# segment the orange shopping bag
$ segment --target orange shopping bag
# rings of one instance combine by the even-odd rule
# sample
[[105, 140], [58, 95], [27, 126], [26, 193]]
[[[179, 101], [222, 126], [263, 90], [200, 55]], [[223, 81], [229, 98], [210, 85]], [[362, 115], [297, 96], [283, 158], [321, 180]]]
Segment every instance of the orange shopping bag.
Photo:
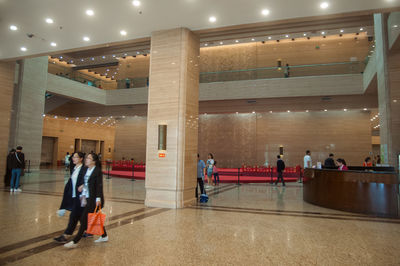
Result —
[[100, 236], [104, 234], [104, 229], [103, 229], [105, 221], [106, 215], [101, 212], [101, 205], [100, 207], [98, 211], [99, 212], [96, 212], [99, 206], [96, 206], [96, 208], [94, 211], [94, 213], [88, 213], [88, 221], [86, 233], [94, 235], [98, 235]]

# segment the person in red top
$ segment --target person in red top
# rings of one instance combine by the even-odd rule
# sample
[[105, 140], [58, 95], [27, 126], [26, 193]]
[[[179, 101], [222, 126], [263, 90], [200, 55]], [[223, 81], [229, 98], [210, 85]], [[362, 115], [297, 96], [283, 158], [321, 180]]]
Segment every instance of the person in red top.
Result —
[[364, 162], [363, 165], [365, 167], [372, 167], [373, 166], [372, 162], [371, 157], [367, 157]]
[[337, 158], [337, 163], [339, 167], [338, 166], [338, 170], [344, 171], [349, 169], [347, 167], [346, 164], [346, 163], [344, 159], [339, 158], [338, 160]]

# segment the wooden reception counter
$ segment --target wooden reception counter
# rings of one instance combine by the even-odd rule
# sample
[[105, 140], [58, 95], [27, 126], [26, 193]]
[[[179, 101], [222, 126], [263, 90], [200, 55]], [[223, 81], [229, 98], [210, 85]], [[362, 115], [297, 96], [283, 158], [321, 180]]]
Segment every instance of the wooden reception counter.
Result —
[[339, 210], [373, 215], [387, 217], [399, 217], [398, 207], [399, 205], [398, 199], [399, 187], [397, 173], [359, 171], [344, 171], [325, 169], [305, 169], [304, 175], [303, 194], [303, 200], [310, 203], [324, 207]]

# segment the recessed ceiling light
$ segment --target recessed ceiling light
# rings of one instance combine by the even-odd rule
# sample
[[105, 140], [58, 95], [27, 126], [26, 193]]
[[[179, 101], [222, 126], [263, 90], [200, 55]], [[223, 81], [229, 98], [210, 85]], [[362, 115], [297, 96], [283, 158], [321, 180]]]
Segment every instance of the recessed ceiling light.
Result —
[[323, 9], [325, 9], [329, 7], [329, 3], [327, 2], [323, 2], [320, 4], [320, 8]]
[[122, 36], [126, 36], [127, 34], [128, 33], [124, 30], [121, 30], [120, 33]]
[[27, 48], [25, 47], [21, 47], [20, 50], [25, 52], [26, 50], [27, 52]]
[[53, 19], [50, 18], [46, 18], [45, 22], [46, 20], [46, 23], [51, 24], [54, 22]]
[[55, 42], [51, 42], [50, 45], [54, 47], [58, 46], [57, 45]]
[[94, 11], [90, 9], [88, 9], [87, 11], [86, 9], [86, 14], [89, 16], [93, 16], [94, 15]]
[[262, 13], [262, 15], [266, 16], [270, 14], [270, 11], [267, 9], [263, 9], [261, 13]]
[[141, 2], [137, 0], [135, 0], [131, 3], [135, 6], [138, 7], [141, 5]]
[[10, 25], [9, 29], [10, 27], [10, 30], [14, 31], [18, 30], [18, 27], [14, 25]]
[[216, 17], [215, 16], [211, 16], [210, 18], [209, 16], [209, 22], [213, 23], [216, 22]]
[[86, 36], [82, 38], [84, 39], [83, 40], [87, 42], [90, 41], [90, 38]]

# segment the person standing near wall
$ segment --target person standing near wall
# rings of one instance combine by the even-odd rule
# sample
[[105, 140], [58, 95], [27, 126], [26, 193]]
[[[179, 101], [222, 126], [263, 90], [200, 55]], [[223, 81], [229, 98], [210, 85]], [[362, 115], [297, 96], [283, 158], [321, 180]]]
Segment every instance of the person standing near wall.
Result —
[[290, 69], [289, 64], [286, 64], [284, 72], [284, 76], [285, 78], [289, 78], [290, 76]]
[[[311, 153], [309, 149], [308, 151], [307, 149], [306, 154], [303, 159], [304, 163], [304, 171], [307, 168], [312, 168], [312, 164]], [[302, 175], [301, 173], [300, 178], [298, 182], [301, 183], [302, 181]]]
[[213, 155], [210, 153], [209, 152], [206, 166], [207, 172], [207, 177], [208, 185], [211, 186], [212, 186], [212, 178], [214, 162]]
[[332, 154], [329, 154], [329, 157], [325, 160], [324, 164], [324, 168], [332, 169], [336, 169], [336, 167], [334, 159], [334, 154], [330, 153]]
[[23, 191], [19, 188], [20, 178], [25, 168], [25, 158], [23, 152], [22, 154], [22, 149], [24, 149], [20, 146], [18, 146], [14, 155], [15, 156], [11, 156], [10, 164], [11, 164], [11, 174], [10, 192], [20, 192]]
[[198, 159], [197, 168], [197, 180], [196, 192], [195, 194], [197, 199], [198, 197], [198, 187], [200, 187], [200, 193], [203, 194], [205, 193], [204, 188], [204, 181], [203, 183], [204, 178], [204, 174], [206, 166], [203, 160], [200, 159], [200, 155], [198, 153], [197, 155]]
[[66, 172], [69, 168], [70, 162], [70, 156], [69, 152], [67, 152], [64, 160], [65, 168]]
[[217, 161], [214, 161], [213, 171], [214, 179], [214, 184], [216, 185], [218, 184], [219, 186], [220, 180], [219, 174], [218, 172], [218, 168], [216, 167], [217, 163]]
[[280, 155], [278, 155], [277, 158], [278, 159], [277, 162], [277, 179], [275, 183], [275, 185], [277, 185], [280, 179], [282, 182], [282, 186], [285, 186], [284, 178], [283, 177], [283, 172], [285, 168], [285, 164], [283, 160], [282, 160]]
[[11, 149], [8, 155], [7, 154], [6, 163], [6, 172], [4, 177], [4, 181], [5, 187], [9, 187], [10, 186], [10, 182], [12, 173], [11, 162], [13, 156], [15, 156], [16, 149]]

